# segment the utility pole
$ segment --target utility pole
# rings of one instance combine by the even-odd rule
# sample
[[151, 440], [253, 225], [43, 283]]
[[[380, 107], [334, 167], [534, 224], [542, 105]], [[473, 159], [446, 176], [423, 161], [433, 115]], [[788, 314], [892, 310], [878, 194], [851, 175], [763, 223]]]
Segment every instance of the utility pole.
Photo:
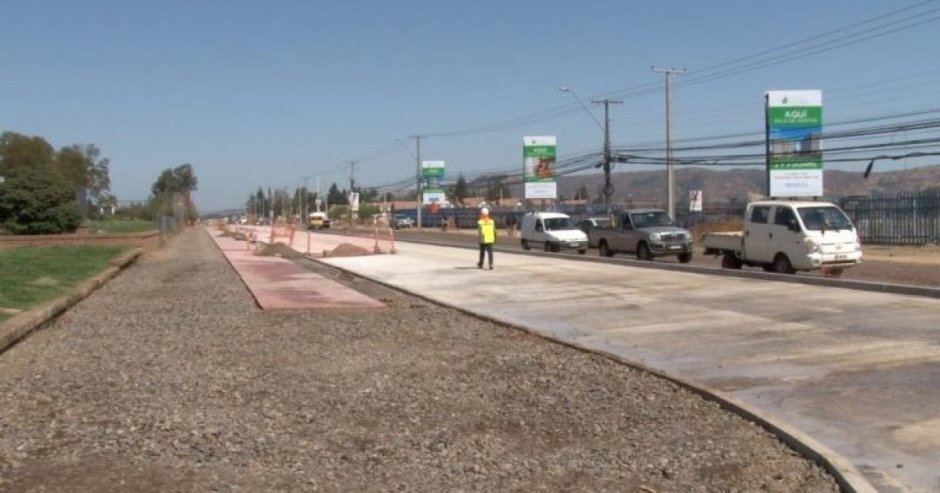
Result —
[[353, 199], [355, 191], [355, 169], [356, 161], [352, 160], [348, 162], [350, 166], [349, 175], [349, 180], [350, 184], [347, 198], [348, 206], [349, 222], [351, 228], [353, 224]]
[[611, 203], [611, 199], [613, 191], [613, 186], [611, 182], [611, 162], [610, 139], [610, 133], [609, 104], [622, 104], [620, 100], [603, 99], [591, 101], [596, 104], [603, 104], [605, 117], [604, 132], [604, 146], [603, 167], [605, 178], [605, 184], [603, 190], [605, 205], [605, 213], [608, 218], [612, 218]]
[[[316, 212], [320, 212], [320, 205], [323, 203], [321, 195], [320, 178], [319, 174], [316, 177], [316, 190], [317, 188], [315, 203], [317, 208]], [[327, 211], [328, 213], [328, 206]]]
[[304, 186], [301, 198], [302, 203], [303, 215], [302, 222], [307, 225], [309, 218], [308, 205], [309, 207], [308, 194], [308, 177], [304, 177]]
[[667, 177], [667, 210], [670, 217], [675, 221], [674, 180], [674, 164], [672, 154], [672, 135], [671, 112], [671, 79], [673, 75], [686, 73], [684, 69], [669, 68], [665, 69], [657, 69], [655, 66], [650, 68], [655, 72], [663, 73], [665, 77], [666, 128], [666, 155]]
[[415, 135], [416, 143], [416, 227], [419, 231], [422, 226], [422, 174], [421, 151], [421, 135]]

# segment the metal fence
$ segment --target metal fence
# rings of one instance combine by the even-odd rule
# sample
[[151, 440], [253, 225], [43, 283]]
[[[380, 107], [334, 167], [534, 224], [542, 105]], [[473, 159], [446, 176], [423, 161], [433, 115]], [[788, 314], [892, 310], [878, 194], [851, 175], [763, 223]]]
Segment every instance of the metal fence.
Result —
[[861, 241], [868, 244], [919, 245], [940, 242], [940, 190], [904, 192], [889, 195], [853, 196], [846, 197], [840, 200], [840, 206], [852, 220], [858, 231]]

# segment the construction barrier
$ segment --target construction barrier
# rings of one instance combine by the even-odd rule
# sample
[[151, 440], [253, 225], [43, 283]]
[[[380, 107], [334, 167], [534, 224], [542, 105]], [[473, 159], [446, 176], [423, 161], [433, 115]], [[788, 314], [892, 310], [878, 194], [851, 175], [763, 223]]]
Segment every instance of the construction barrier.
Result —
[[294, 224], [276, 224], [271, 227], [269, 244], [277, 243], [279, 238], [283, 240], [282, 242], [292, 247], [294, 239], [296, 227]]

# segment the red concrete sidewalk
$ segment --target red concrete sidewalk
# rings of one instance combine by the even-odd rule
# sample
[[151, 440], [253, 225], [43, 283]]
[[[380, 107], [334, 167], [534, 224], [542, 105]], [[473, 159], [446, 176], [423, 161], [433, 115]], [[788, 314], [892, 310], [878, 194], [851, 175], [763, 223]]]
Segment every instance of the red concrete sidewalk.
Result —
[[236, 271], [263, 310], [282, 309], [351, 308], [374, 308], [385, 307], [382, 303], [336, 282], [301, 267], [289, 260], [279, 257], [269, 257], [256, 255], [246, 248], [246, 242], [229, 237], [219, 236], [219, 232], [206, 229], [207, 232]]

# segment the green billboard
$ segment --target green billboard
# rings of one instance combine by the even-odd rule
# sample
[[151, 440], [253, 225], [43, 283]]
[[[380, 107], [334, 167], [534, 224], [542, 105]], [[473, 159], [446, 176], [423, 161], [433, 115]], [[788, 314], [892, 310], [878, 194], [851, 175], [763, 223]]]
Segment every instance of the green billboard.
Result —
[[823, 195], [822, 120], [821, 90], [798, 90], [796, 91], [768, 91], [765, 96], [766, 140], [766, 161], [769, 197], [817, 197]]

